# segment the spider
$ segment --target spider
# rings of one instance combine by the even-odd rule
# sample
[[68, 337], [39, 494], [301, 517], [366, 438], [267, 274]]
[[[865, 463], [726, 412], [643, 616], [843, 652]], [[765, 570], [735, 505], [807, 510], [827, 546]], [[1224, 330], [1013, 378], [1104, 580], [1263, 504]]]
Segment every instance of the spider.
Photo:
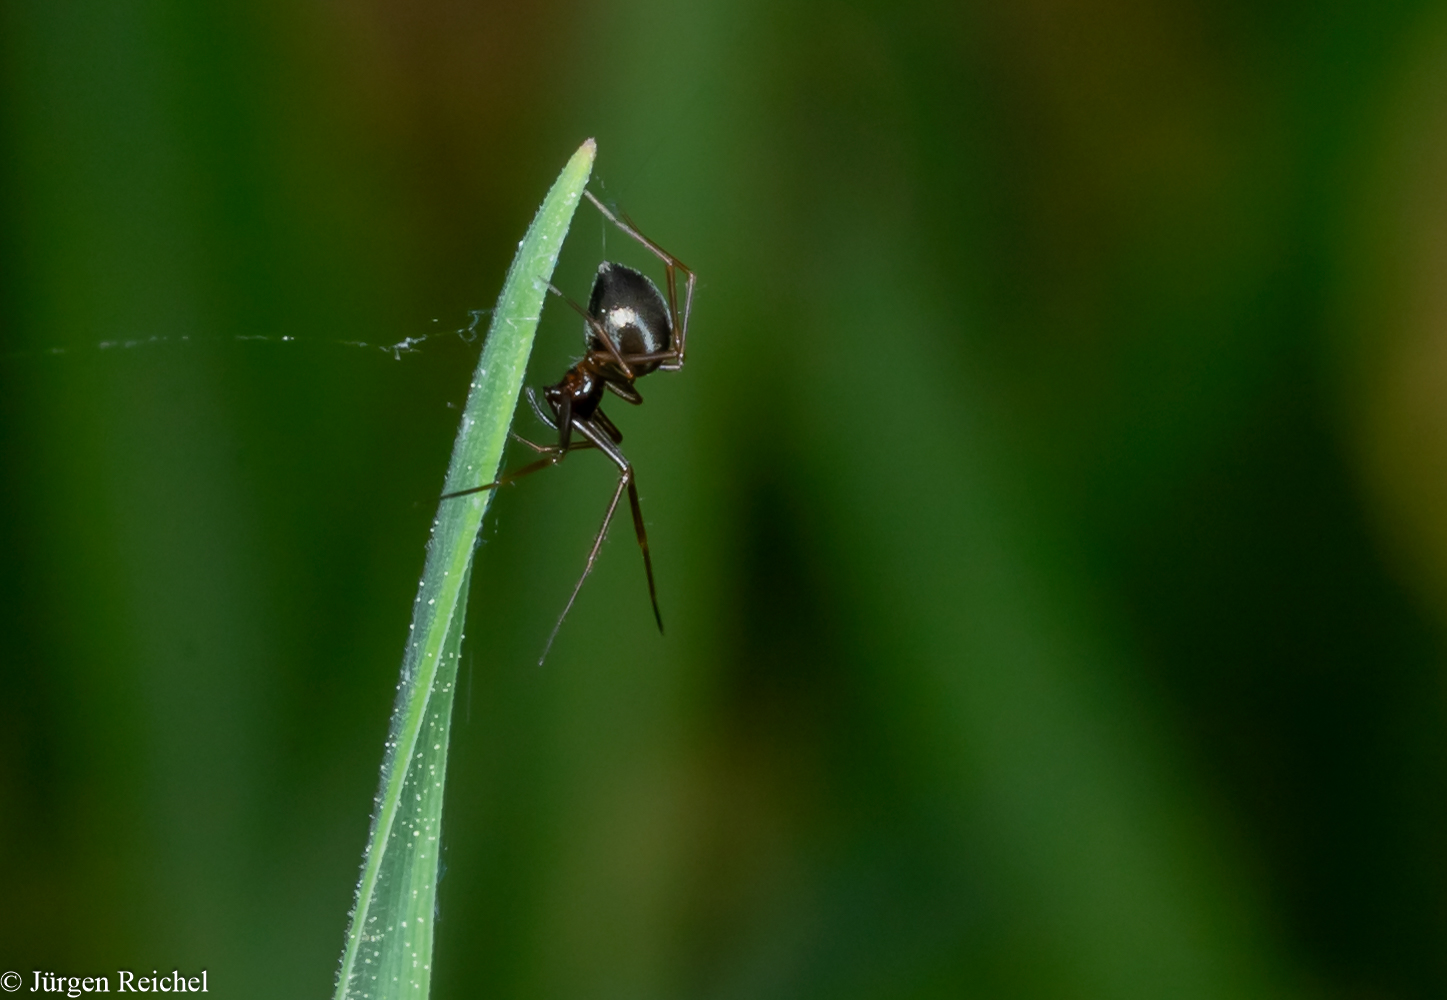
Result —
[[[666, 270], [667, 300], [649, 277], [620, 263], [605, 261], [600, 264], [586, 310], [549, 284], [549, 291], [565, 300], [585, 321], [586, 354], [554, 385], [543, 388], [542, 396], [552, 414], [544, 410], [533, 387], [526, 389], [529, 402], [538, 419], [559, 433], [557, 445], [540, 445], [514, 434], [515, 438], [543, 457], [488, 484], [445, 494], [443, 500], [493, 489], [560, 462], [572, 451], [596, 447], [619, 468], [619, 480], [580, 577], [550, 635], [539, 663], [544, 661], [596, 560], [619, 502], [626, 488], [639, 547], [642, 553], [652, 607], [659, 630], [663, 632], [647, 536], [639, 500], [634, 469], [621, 450], [622, 433], [600, 407], [606, 390], [635, 406], [644, 403], [634, 382], [655, 371], [678, 371], [684, 366], [687, 329], [696, 277], [688, 267], [604, 206], [590, 191], [583, 192], [605, 218], [660, 259]], [[682, 313], [678, 305], [678, 272], [686, 276]], [[584, 440], [573, 441], [575, 430]]]

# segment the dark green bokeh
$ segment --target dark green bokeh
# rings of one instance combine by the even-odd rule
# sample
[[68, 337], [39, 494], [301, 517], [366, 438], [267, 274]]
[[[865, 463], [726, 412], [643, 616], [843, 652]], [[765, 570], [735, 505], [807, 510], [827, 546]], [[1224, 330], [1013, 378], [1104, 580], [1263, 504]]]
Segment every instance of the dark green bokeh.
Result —
[[[656, 636], [629, 531], [617, 530], [544, 669], [534, 661], [582, 561], [611, 484], [607, 465], [585, 456], [502, 494], [483, 532], [455, 727], [436, 961], [438, 997], [1440, 996], [1447, 992], [1443, 720], [1447, 417], [1437, 260], [1447, 18], [1422, 4], [889, 4], [619, 5], [10, 3], [3, 5], [3, 197], [0, 201], [0, 476], [4, 483], [0, 729], [0, 972], [202, 969], [221, 996], [326, 996], [337, 965], [425, 536], [477, 345], [439, 335], [404, 357], [354, 347], [460, 327], [494, 298], [516, 242], [557, 168], [585, 136], [600, 142], [595, 187], [701, 275], [687, 370], [644, 381], [645, 408], [612, 407], [638, 469], [669, 635]], [[647, 262], [584, 206], [556, 280], [580, 299], [601, 256]], [[544, 318], [531, 383], [555, 379], [579, 344], [578, 322], [555, 304]]]

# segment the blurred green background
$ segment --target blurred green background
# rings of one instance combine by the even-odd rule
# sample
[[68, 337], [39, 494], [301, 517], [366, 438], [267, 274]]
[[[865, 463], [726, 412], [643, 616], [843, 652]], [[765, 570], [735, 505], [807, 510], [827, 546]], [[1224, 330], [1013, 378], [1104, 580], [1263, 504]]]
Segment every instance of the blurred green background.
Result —
[[[687, 369], [644, 381], [645, 408], [611, 407], [639, 473], [669, 635], [656, 635], [631, 531], [617, 529], [544, 669], [534, 662], [581, 566], [613, 479], [589, 454], [502, 493], [483, 531], [457, 705], [434, 982], [437, 997], [1447, 997], [1447, 698], [1447, 10], [1422, 3], [1040, 0], [995, 5], [831, 3], [147, 2], [4, 0], [0, 37], [0, 971], [206, 970], [216, 995], [322, 998], [332, 989], [427, 530], [478, 346], [450, 333], [494, 300], [516, 243], [558, 168], [586, 136], [600, 143], [593, 187], [700, 274]], [[646, 263], [583, 205], [556, 281], [581, 300], [600, 258]], [[529, 383], [554, 381], [581, 345], [580, 323], [555, 301], [544, 318]], [[439, 333], [400, 360], [372, 346]]]

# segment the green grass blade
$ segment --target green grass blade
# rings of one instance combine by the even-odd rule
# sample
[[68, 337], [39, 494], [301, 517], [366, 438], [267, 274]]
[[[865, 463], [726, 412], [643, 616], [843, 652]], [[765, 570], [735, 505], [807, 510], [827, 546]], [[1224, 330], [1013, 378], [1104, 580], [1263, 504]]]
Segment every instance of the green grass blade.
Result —
[[[426, 998], [429, 991], [439, 838], [449, 727], [474, 543], [492, 491], [442, 502], [436, 515], [403, 660], [370, 833], [336, 987], [335, 1000], [385, 1000]], [[511, 265], [496, 308], [457, 434], [443, 493], [495, 480], [549, 281], [594, 160], [595, 146], [591, 138], [574, 154], [543, 201]]]

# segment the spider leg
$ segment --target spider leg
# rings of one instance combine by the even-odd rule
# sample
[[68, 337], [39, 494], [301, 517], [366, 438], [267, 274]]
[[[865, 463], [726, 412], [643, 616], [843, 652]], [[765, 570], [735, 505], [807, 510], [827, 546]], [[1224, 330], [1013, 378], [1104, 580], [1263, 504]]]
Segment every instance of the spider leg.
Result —
[[620, 468], [620, 478], [590, 552], [583, 571], [550, 635], [539, 662], [544, 661], [567, 615], [573, 606], [586, 578], [591, 573], [622, 495], [627, 490], [637, 538], [643, 557], [651, 601], [659, 631], [663, 633], [663, 625], [657, 600], [655, 583], [646, 533], [636, 486], [636, 476], [630, 463], [603, 429], [589, 420], [575, 420], [574, 424], [580, 433], [606, 454]]
[[615, 381], [604, 380], [604, 387], [632, 405], [642, 405], [643, 397], [637, 391], [631, 383], [625, 386], [620, 385]]
[[559, 433], [559, 443], [558, 448], [560, 453], [566, 453], [569, 447], [572, 431], [576, 423], [572, 415], [572, 409], [573, 401], [571, 395], [563, 393], [558, 407], [557, 422]]
[[438, 499], [445, 500], [465, 496], [493, 489], [516, 481], [532, 473], [551, 466], [560, 461], [567, 452], [560, 452], [550, 449], [553, 453], [501, 477], [494, 482], [479, 486], [446, 493]]
[[[555, 445], [540, 445], [510, 430], [510, 435], [513, 439], [540, 454], [551, 454], [559, 451]], [[569, 450], [574, 451], [593, 448], [592, 442], [586, 441], [574, 442], [569, 445]]]
[[620, 367], [625, 377], [631, 381], [634, 377], [633, 372], [608, 333], [604, 325], [596, 318], [550, 283], [548, 287], [550, 291], [564, 299], [568, 305], [581, 315], [594, 333], [607, 347], [606, 356]]
[[621, 444], [623, 437], [622, 433], [600, 408], [596, 408], [591, 419], [593, 423], [602, 428], [615, 444]]
[[526, 393], [531, 407], [541, 422], [542, 422], [551, 429], [557, 431], [557, 426], [553, 419], [544, 409], [538, 401], [536, 393], [533, 387], [530, 386], [526, 388]]
[[660, 369], [668, 370], [667, 362], [671, 359], [676, 359], [676, 352], [672, 350], [657, 352], [625, 355], [626, 359], [633, 365], [640, 365], [652, 362], [661, 362]]
[[[540, 446], [517, 435], [512, 435], [545, 457], [533, 462], [488, 484], [445, 493], [440, 499], [444, 500], [478, 493], [505, 485], [562, 461], [568, 452], [596, 446], [591, 441], [581, 442], [575, 445], [571, 443], [571, 433], [577, 422], [572, 417], [572, 398], [565, 394], [560, 403], [556, 427], [559, 431], [559, 444], [555, 446]], [[528, 396], [539, 416], [546, 420], [536, 401], [535, 395], [530, 388]]]
[[[644, 246], [664, 263], [671, 317], [676, 334], [673, 350], [664, 355], [668, 359], [659, 365], [661, 370], [680, 370], [684, 365], [686, 349], [686, 336], [696, 280], [694, 272], [681, 261], [644, 235], [628, 222], [621, 220], [590, 192], [585, 189], [584, 194], [602, 214], [618, 228]], [[683, 308], [681, 314], [678, 305], [677, 272], [682, 272], [686, 278]]]

